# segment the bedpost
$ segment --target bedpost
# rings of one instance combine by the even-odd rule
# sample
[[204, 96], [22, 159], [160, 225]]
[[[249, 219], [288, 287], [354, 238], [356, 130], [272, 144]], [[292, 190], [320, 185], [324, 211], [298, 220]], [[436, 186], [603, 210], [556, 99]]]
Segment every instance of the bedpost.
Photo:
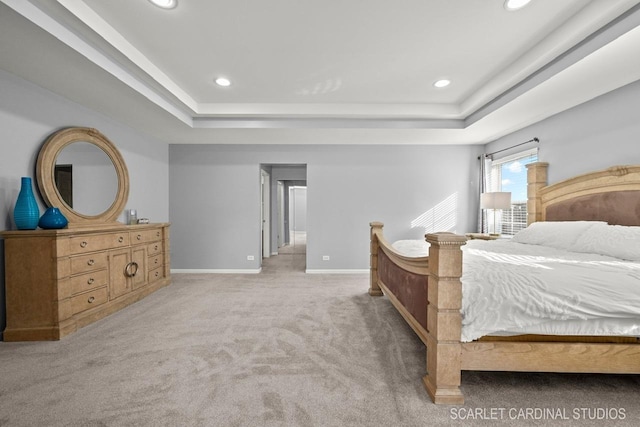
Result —
[[382, 296], [383, 294], [378, 282], [378, 233], [382, 233], [383, 223], [379, 222], [371, 222], [370, 225], [370, 282], [369, 295], [374, 296]]
[[539, 190], [547, 185], [547, 177], [548, 163], [544, 162], [534, 162], [526, 165], [527, 169], [527, 194], [528, 198], [527, 207], [527, 226], [534, 222], [543, 221], [543, 216], [541, 200]]
[[466, 243], [466, 237], [450, 233], [426, 234], [426, 240], [430, 243], [429, 256], [429, 275], [427, 293], [427, 374], [423, 379], [424, 384], [431, 399], [437, 404], [464, 404], [464, 398], [459, 388], [461, 380], [461, 321], [462, 289], [460, 278], [462, 274], [462, 253], [461, 246]]

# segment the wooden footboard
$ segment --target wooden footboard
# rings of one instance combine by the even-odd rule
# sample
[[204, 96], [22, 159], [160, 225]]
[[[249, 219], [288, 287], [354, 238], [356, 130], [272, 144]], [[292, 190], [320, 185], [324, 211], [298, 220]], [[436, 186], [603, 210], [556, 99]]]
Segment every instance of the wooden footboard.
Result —
[[412, 258], [401, 255], [384, 239], [382, 232], [383, 224], [374, 221], [371, 225], [371, 269], [369, 294], [373, 296], [380, 296], [384, 293], [399, 312], [420, 338], [426, 344], [427, 309], [428, 257]]
[[371, 270], [369, 295], [378, 296], [384, 293], [425, 344], [428, 350], [426, 359], [427, 373], [423, 380], [428, 393], [435, 403], [461, 404], [464, 400], [460, 390], [461, 366], [461, 317], [460, 313], [462, 296], [460, 279], [462, 272], [462, 257], [461, 246], [466, 243], [466, 237], [449, 233], [426, 234], [426, 240], [430, 245], [428, 257], [412, 258], [403, 256], [395, 251], [382, 235], [383, 223], [373, 221], [371, 225]]

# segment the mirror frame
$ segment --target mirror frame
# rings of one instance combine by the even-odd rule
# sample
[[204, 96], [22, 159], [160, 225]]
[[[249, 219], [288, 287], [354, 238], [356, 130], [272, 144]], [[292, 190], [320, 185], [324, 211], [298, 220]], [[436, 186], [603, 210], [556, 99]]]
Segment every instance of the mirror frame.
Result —
[[[38, 155], [36, 166], [36, 174], [39, 191], [48, 207], [57, 207], [67, 219], [70, 226], [81, 224], [93, 223], [98, 224], [115, 222], [123, 211], [129, 195], [129, 182], [128, 171], [123, 158], [113, 143], [96, 129], [84, 127], [72, 127], [60, 130], [50, 135], [43, 145]], [[75, 142], [88, 142], [98, 147], [108, 156], [114, 165], [118, 181], [118, 186], [115, 199], [109, 208], [101, 214], [90, 216], [74, 211], [62, 198], [56, 186], [54, 174], [57, 157], [64, 148]]]

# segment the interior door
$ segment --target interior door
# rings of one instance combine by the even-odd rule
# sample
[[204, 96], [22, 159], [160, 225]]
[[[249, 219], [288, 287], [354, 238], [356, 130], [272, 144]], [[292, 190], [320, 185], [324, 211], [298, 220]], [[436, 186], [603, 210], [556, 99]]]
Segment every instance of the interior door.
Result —
[[261, 214], [262, 242], [262, 257], [267, 259], [270, 255], [270, 183], [270, 175], [265, 171], [261, 169], [261, 185], [262, 189]]
[[285, 244], [284, 240], [285, 236], [285, 220], [284, 216], [285, 208], [284, 187], [284, 183], [281, 181], [277, 181], [277, 193], [278, 215], [278, 236], [277, 240], [278, 248], [282, 247]]

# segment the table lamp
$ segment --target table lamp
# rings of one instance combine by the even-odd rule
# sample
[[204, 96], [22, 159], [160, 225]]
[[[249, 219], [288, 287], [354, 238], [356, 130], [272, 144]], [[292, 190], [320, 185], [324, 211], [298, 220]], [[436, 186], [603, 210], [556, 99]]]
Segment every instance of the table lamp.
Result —
[[488, 192], [481, 194], [480, 205], [482, 209], [489, 209], [493, 210], [493, 231], [492, 235], [500, 235], [496, 229], [496, 210], [501, 209], [511, 209], [511, 192]]

